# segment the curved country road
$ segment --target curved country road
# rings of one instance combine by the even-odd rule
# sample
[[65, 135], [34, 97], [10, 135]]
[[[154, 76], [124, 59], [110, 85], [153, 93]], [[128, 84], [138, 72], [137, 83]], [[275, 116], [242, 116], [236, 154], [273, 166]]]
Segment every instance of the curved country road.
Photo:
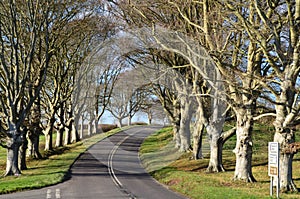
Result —
[[159, 127], [143, 126], [138, 126], [118, 133], [101, 141], [94, 145], [78, 158], [71, 168], [71, 177], [68, 181], [52, 186], [36, 190], [27, 191], [4, 195], [0, 195], [0, 199], [15, 199], [20, 198], [25, 199], [53, 199], [57, 198], [66, 199], [108, 199], [131, 198], [160, 199], [182, 199], [184, 197], [169, 190], [155, 181], [143, 168], [140, 163], [138, 152], [139, 147], [143, 140], [148, 136], [159, 129]]

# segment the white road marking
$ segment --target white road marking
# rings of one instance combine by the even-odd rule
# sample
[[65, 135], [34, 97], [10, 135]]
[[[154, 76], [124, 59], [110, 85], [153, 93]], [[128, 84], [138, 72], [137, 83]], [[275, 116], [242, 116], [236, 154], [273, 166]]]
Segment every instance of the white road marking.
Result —
[[[55, 197], [56, 199], [60, 199], [61, 197], [61, 193], [60, 189], [56, 189], [55, 192]], [[52, 190], [50, 189], [47, 190], [46, 199], [51, 199], [52, 197]]]
[[56, 195], [55, 193], [56, 199], [60, 199], [61, 197], [60, 189], [56, 189]]
[[46, 199], [51, 199], [52, 198], [51, 195], [51, 191], [52, 193], [51, 189], [49, 189], [47, 190]]
[[114, 171], [113, 164], [113, 157], [122, 143], [123, 143], [131, 136], [133, 136], [141, 131], [141, 129], [137, 129], [139, 130], [133, 132], [133, 133], [128, 135], [116, 144], [110, 152], [109, 155], [107, 165], [108, 163], [108, 170], [109, 174], [115, 185], [121, 189], [124, 192], [129, 195], [131, 199], [135, 199], [136, 197], [128, 190], [124, 188], [122, 184], [117, 177]]

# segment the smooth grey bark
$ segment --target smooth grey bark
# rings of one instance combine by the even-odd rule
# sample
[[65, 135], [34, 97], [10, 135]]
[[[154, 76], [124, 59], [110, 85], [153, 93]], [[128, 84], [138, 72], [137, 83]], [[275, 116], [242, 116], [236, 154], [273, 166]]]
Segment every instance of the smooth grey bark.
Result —
[[180, 127], [180, 121], [178, 122], [174, 121], [173, 123], [172, 121], [173, 129], [173, 140], [175, 141], [175, 145], [174, 147], [178, 149], [180, 148], [181, 144], [181, 139], [179, 131]]
[[68, 145], [71, 144], [71, 131], [67, 128], [66, 128], [64, 140], [64, 145]]
[[[292, 88], [294, 88], [292, 81], [287, 79], [281, 83], [281, 94], [277, 97], [275, 109], [276, 109], [276, 118], [273, 124], [275, 128], [274, 141], [279, 143], [280, 147], [280, 159], [279, 163], [280, 167], [279, 169], [280, 177], [280, 189], [283, 191], [290, 191], [299, 192], [293, 180], [292, 175], [292, 165], [293, 157], [295, 152], [292, 152], [288, 150], [290, 144], [295, 143], [295, 134], [291, 129], [290, 125], [294, 120], [297, 114], [297, 108], [294, 102], [294, 96], [295, 94]], [[288, 73], [286, 76], [289, 77]]]
[[55, 120], [56, 119], [52, 118], [48, 121], [46, 129], [43, 132], [45, 136], [45, 145], [44, 149], [45, 151], [49, 151], [53, 150], [53, 128]]
[[72, 120], [73, 120], [72, 118], [68, 118], [65, 125], [65, 134], [64, 141], [64, 145], [68, 145], [71, 144], [72, 134]]
[[81, 114], [81, 122], [79, 130], [79, 135], [81, 140], [84, 136], [84, 114]]
[[93, 130], [92, 121], [89, 121], [88, 124], [88, 136], [91, 136], [92, 134], [92, 130], [93, 132], [92, 128]]
[[66, 121], [65, 136], [64, 145], [68, 145], [72, 143], [73, 140], [74, 142], [74, 136], [78, 136], [75, 134], [79, 134], [75, 131], [77, 129], [74, 129], [74, 122], [73, 118], [69, 118], [67, 122]]
[[117, 126], [121, 128], [123, 126], [122, 123], [122, 118], [117, 118]]
[[181, 116], [180, 105], [177, 100], [174, 100], [173, 103], [173, 113], [172, 117], [170, 117], [171, 122], [172, 120], [173, 130], [173, 139], [175, 142], [175, 148], [177, 148], [179, 149], [181, 145], [181, 140], [179, 130], [180, 132], [180, 126]]
[[55, 147], [59, 147], [63, 146], [63, 139], [64, 131], [65, 129], [63, 125], [61, 125], [63, 124], [59, 125], [57, 133]]
[[[224, 85], [222, 77], [220, 73], [217, 69], [210, 68], [211, 84], [208, 86], [211, 88], [210, 95], [211, 93], [210, 102], [210, 109], [211, 115], [207, 118], [204, 119], [210, 146], [210, 158], [208, 167], [206, 172], [218, 172], [225, 171], [222, 162], [222, 156], [223, 142], [220, 142], [220, 137], [223, 131], [225, 120], [225, 114], [227, 107], [227, 105], [223, 97], [224, 93]], [[205, 72], [208, 73], [210, 72]]]
[[77, 108], [76, 107], [73, 103], [73, 100], [71, 99], [70, 105], [69, 105], [67, 113], [68, 121], [68, 125], [66, 125], [67, 131], [70, 131], [70, 141], [71, 143], [75, 143], [79, 141], [80, 141], [80, 137], [78, 132], [78, 128], [80, 115], [76, 110], [73, 110]]
[[128, 118], [128, 126], [131, 126], [132, 124], [132, 117], [131, 112], [129, 112], [128, 116], [127, 120]]
[[291, 191], [298, 192], [296, 185], [293, 180], [292, 175], [292, 164], [294, 153], [289, 151], [286, 151], [286, 147], [287, 149], [289, 143], [294, 143], [295, 141], [294, 133], [288, 128], [284, 129], [276, 127], [276, 131], [274, 137], [274, 142], [278, 142], [280, 146], [279, 174], [280, 176], [280, 189], [283, 191]]
[[27, 127], [28, 129], [27, 135], [28, 145], [28, 151], [27, 156], [31, 157], [32, 158], [41, 159], [42, 157], [39, 150], [39, 140], [40, 136], [42, 133], [42, 128], [40, 127], [41, 117], [40, 98], [39, 96], [35, 102], [34, 102], [31, 114], [30, 115], [31, 117], [31, 121], [29, 127]]
[[11, 175], [15, 175], [17, 176], [21, 174], [21, 172], [19, 166], [19, 158], [18, 153], [19, 155], [19, 149], [23, 141], [22, 134], [20, 131], [19, 133], [15, 127], [15, 125], [11, 124], [11, 129], [8, 133], [7, 146], [6, 144], [7, 150], [7, 154], [6, 169], [5, 176]]
[[[49, 106], [49, 110], [48, 119], [46, 127], [43, 131], [43, 133], [45, 136], [45, 145], [44, 150], [46, 151], [53, 150], [53, 130], [56, 119], [55, 120], [55, 115], [57, 112], [59, 107], [56, 105], [58, 105], [57, 103], [53, 104], [50, 103]], [[57, 95], [56, 97], [58, 98]], [[56, 101], [58, 100], [57, 98]]]
[[236, 155], [236, 163], [234, 175], [234, 180], [242, 180], [248, 182], [254, 182], [256, 181], [252, 173], [252, 146], [253, 146], [251, 133], [252, 133], [253, 118], [252, 117], [251, 110], [246, 110], [243, 108], [237, 109], [237, 107], [235, 111], [236, 113], [237, 122], [236, 127], [236, 134], [237, 138], [236, 145], [235, 149], [233, 151]]
[[191, 134], [190, 130], [191, 112], [190, 108], [191, 106], [189, 96], [182, 96], [180, 100], [180, 105], [181, 115], [179, 132], [180, 138], [180, 146], [179, 151], [182, 152], [187, 152], [191, 147]]
[[216, 126], [212, 127], [209, 127], [210, 130], [206, 131], [208, 132], [209, 141], [210, 145], [210, 157], [209, 164], [207, 170], [207, 172], [218, 172], [225, 171], [225, 170], [222, 163], [222, 151], [223, 143], [219, 142], [220, 135], [222, 131], [222, 129], [216, 128]]
[[94, 121], [93, 131], [95, 134], [99, 133], [98, 125], [98, 121], [96, 118]]
[[19, 150], [19, 167], [21, 171], [27, 169], [26, 158], [26, 153], [28, 146], [28, 140], [26, 139], [27, 132], [27, 128], [25, 127], [22, 131], [22, 138], [26, 138], [25, 139], [22, 139], [22, 143]]
[[195, 122], [193, 130], [193, 158], [196, 159], [194, 160], [203, 158], [202, 149], [202, 139], [204, 130], [203, 115], [203, 109], [202, 105], [199, 104], [198, 107], [196, 114]]
[[32, 158], [41, 159], [42, 157], [41, 153], [40, 155], [39, 146], [39, 138], [40, 132], [43, 130], [37, 131], [36, 130], [33, 132], [29, 132], [28, 139], [28, 156]]
[[195, 160], [204, 158], [203, 157], [202, 148], [202, 141], [204, 129], [204, 127], [203, 123], [199, 122], [197, 122], [194, 128], [193, 137], [193, 157]]
[[152, 111], [149, 111], [147, 112], [148, 124], [151, 125], [152, 123], [153, 116], [151, 112]]
[[74, 120], [73, 119], [70, 127], [71, 129], [70, 128], [71, 132], [71, 143], [75, 143], [79, 141], [80, 141], [80, 140], [77, 128], [76, 128]]

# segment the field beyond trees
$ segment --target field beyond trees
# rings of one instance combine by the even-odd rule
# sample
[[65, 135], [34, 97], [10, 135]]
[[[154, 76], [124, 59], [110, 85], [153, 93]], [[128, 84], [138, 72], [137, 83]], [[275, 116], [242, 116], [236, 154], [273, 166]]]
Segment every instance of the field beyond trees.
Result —
[[[268, 142], [272, 141], [273, 133], [273, 128], [259, 124], [255, 124], [253, 136], [254, 147], [253, 154], [253, 173], [258, 182], [254, 183], [248, 183], [240, 181], [234, 181], [232, 178], [234, 172], [235, 160], [235, 156], [232, 151], [235, 146], [235, 136], [229, 139], [224, 146], [223, 154], [224, 166], [227, 172], [211, 173], [206, 173], [206, 169], [209, 161], [209, 152], [207, 151], [202, 153], [205, 155], [203, 159], [195, 160], [191, 160], [192, 154], [190, 153], [181, 154], [179, 158], [164, 166], [162, 162], [168, 159], [170, 160], [175, 157], [173, 152], [166, 152], [166, 147], [172, 143], [172, 128], [165, 128], [146, 139], [141, 148], [141, 159], [144, 165], [154, 178], [160, 182], [168, 186], [172, 189], [193, 199], [236, 198], [271, 198], [269, 194], [270, 178], [268, 175]], [[296, 154], [293, 161], [293, 178], [296, 185], [300, 187], [300, 155]], [[295, 193], [280, 193], [280, 198], [300, 198], [300, 195]], [[274, 189], [274, 197], [276, 195], [275, 188]], [[161, 154], [164, 150], [164, 155]], [[204, 142], [204, 149], [206, 145]]]

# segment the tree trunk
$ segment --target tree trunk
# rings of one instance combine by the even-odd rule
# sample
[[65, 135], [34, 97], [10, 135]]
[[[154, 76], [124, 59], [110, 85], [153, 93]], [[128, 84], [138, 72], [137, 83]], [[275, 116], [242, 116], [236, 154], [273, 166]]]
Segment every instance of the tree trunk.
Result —
[[71, 122], [71, 127], [70, 125], [71, 131], [71, 143], [75, 143], [79, 141], [80, 141], [78, 132], [76, 127], [75, 126], [74, 122], [75, 121]]
[[198, 108], [197, 106], [196, 116], [193, 135], [193, 158], [196, 160], [202, 158], [203, 158], [202, 149], [202, 138], [204, 130], [204, 126], [205, 119], [202, 101], [201, 98], [196, 98], [197, 104]]
[[206, 172], [218, 172], [225, 171], [222, 162], [222, 158], [223, 142], [220, 142], [220, 137], [223, 131], [225, 121], [225, 117], [224, 115], [226, 111], [227, 107], [226, 102], [222, 98], [224, 87], [221, 74], [218, 70], [211, 72], [215, 74], [213, 74], [214, 89], [210, 92], [213, 96], [210, 101], [211, 103], [211, 110], [212, 114], [209, 118], [205, 119], [205, 123], [207, 123], [206, 128], [210, 146], [210, 158], [208, 167]]
[[280, 190], [283, 192], [289, 191], [298, 192], [297, 188], [292, 178], [292, 162], [294, 154], [286, 149], [290, 143], [296, 142], [295, 141], [294, 135], [291, 130], [287, 128], [283, 129], [284, 128], [276, 126], [276, 131], [274, 137], [274, 142], [278, 142], [280, 146], [279, 174], [280, 176]]
[[89, 121], [88, 126], [87, 132], [88, 130], [87, 135], [90, 137], [92, 134], [92, 123], [93, 122]]
[[193, 157], [195, 160], [203, 158], [202, 149], [202, 139], [204, 128], [204, 127], [203, 123], [198, 120], [196, 120], [196, 123], [193, 131]]
[[63, 145], [63, 139], [64, 129], [65, 129], [63, 125], [60, 125], [58, 130], [57, 133], [56, 142], [55, 146], [58, 147], [64, 146]]
[[173, 139], [175, 142], [175, 148], [179, 149], [181, 144], [181, 141], [179, 132], [180, 126], [179, 122], [175, 122], [177, 121], [171, 123], [173, 123]]
[[79, 132], [80, 138], [80, 139], [84, 138], [84, 121], [82, 116], [81, 118], [81, 123]]
[[42, 156], [39, 151], [39, 134], [38, 134], [35, 132], [31, 133], [31, 131], [29, 136], [28, 134], [28, 156], [33, 158], [40, 159], [42, 158]]
[[64, 108], [65, 104], [66, 103], [60, 103], [60, 108], [58, 109], [58, 113], [60, 121], [58, 127], [58, 129], [57, 133], [55, 145], [56, 147], [60, 147], [63, 146], [63, 139], [65, 128], [65, 119], [66, 119], [65, 117], [66, 113]]
[[183, 152], [187, 152], [190, 148], [191, 143], [190, 136], [190, 122], [191, 118], [190, 111], [190, 103], [188, 97], [189, 96], [182, 96], [181, 101], [181, 114], [180, 127], [179, 131], [181, 143], [180, 142], [180, 147], [179, 151]]
[[132, 124], [132, 119], [131, 112], [128, 117], [128, 126], [131, 126]]
[[207, 134], [209, 135], [210, 148], [210, 157], [209, 164], [207, 170], [207, 172], [218, 172], [225, 171], [225, 170], [222, 163], [222, 156], [223, 142], [220, 142], [220, 129], [213, 128], [209, 130], [207, 130], [211, 132]]
[[69, 127], [71, 130], [71, 143], [75, 143], [79, 141], [80, 141], [78, 130], [79, 117], [78, 116], [74, 116], [70, 121]]
[[29, 131], [27, 132], [28, 142], [28, 156], [32, 158], [41, 159], [42, 157], [42, 156], [39, 151], [39, 136], [40, 136], [42, 132], [42, 128], [40, 127], [41, 117], [40, 101], [40, 97], [38, 97], [33, 106], [31, 114], [31, 125], [29, 125]]
[[120, 118], [118, 118], [118, 124], [117, 124], [120, 129], [122, 126], [122, 119]]
[[66, 129], [65, 136], [64, 145], [68, 145], [71, 144], [71, 129], [67, 128]]
[[[26, 139], [24, 139], [22, 144], [19, 150], [19, 167], [21, 170], [25, 170], [27, 169], [26, 158], [26, 153], [28, 146], [28, 140]], [[24, 138], [26, 137], [25, 135]]]
[[96, 135], [99, 131], [98, 128], [98, 122], [97, 118], [95, 118], [94, 123], [94, 130], [93, 130]]
[[51, 121], [51, 124], [47, 126], [43, 133], [44, 133], [45, 137], [45, 145], [44, 149], [45, 151], [49, 151], [53, 150], [53, 142], [52, 144], [53, 140], [53, 124]]
[[181, 116], [180, 105], [177, 100], [174, 100], [173, 103], [173, 117], [170, 117], [171, 122], [172, 120], [173, 130], [173, 138], [175, 142], [175, 148], [179, 149], [181, 145], [181, 140], [179, 131], [180, 129], [180, 124]]
[[248, 182], [254, 182], [256, 181], [252, 173], [252, 135], [251, 136], [252, 130], [252, 124], [253, 122], [252, 115], [249, 110], [245, 110], [243, 108], [236, 110], [237, 123], [236, 132], [237, 140], [236, 142], [236, 146], [233, 152], [236, 154], [236, 163], [234, 176], [234, 180], [242, 180]]
[[218, 172], [225, 171], [225, 170], [222, 163], [222, 156], [223, 142], [220, 142], [220, 137], [222, 133], [225, 120], [223, 114], [224, 116], [224, 111], [226, 110], [226, 106], [224, 106], [225, 102], [220, 102], [217, 95], [214, 99], [213, 97], [213, 101], [212, 112], [213, 110], [212, 116], [211, 116], [206, 129], [209, 140], [210, 146], [210, 158], [209, 165], [207, 169], [207, 172]]
[[[280, 177], [280, 190], [283, 192], [287, 191], [291, 191], [298, 192], [295, 184], [292, 178], [292, 163], [294, 152], [286, 150], [290, 144], [295, 143], [295, 136], [293, 132], [289, 127], [290, 125], [296, 117], [298, 113], [296, 113], [297, 108], [293, 106], [299, 106], [294, 104], [295, 94], [295, 86], [293, 82], [288, 78], [282, 82], [281, 87], [281, 93], [276, 100], [276, 107], [275, 105], [276, 113], [276, 118], [273, 124], [276, 130], [274, 137], [274, 142], [278, 142], [280, 147], [279, 173]], [[291, 75], [287, 74], [291, 71], [287, 71], [286, 77], [290, 77]]]
[[22, 143], [22, 134], [17, 132], [18, 131], [14, 128], [9, 134], [10, 136], [7, 141], [7, 156], [6, 171], [5, 176], [10, 175], [15, 175], [17, 176], [21, 174], [21, 172], [19, 168], [19, 149]]
[[65, 136], [64, 145], [67, 145], [71, 144], [72, 134], [72, 120], [74, 119], [70, 118], [69, 117], [68, 122], [67, 120], [65, 127], [66, 125], [65, 130]]
[[21, 173], [21, 172], [18, 167], [19, 166], [18, 161], [18, 157], [19, 149], [20, 145], [15, 143], [14, 142], [7, 150], [7, 157], [6, 172], [5, 176], [12, 175], [20, 175]]
[[150, 111], [147, 113], [148, 119], [148, 124], [151, 125], [152, 123], [152, 115]]

